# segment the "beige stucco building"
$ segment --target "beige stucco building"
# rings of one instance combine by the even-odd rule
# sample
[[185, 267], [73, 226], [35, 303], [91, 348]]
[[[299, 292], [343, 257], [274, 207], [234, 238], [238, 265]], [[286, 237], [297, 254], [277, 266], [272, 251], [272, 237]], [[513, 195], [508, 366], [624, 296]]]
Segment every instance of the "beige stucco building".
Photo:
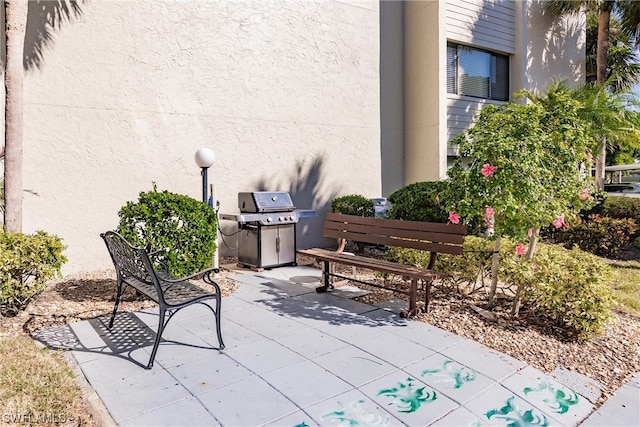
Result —
[[[290, 191], [297, 207], [317, 209], [319, 216], [298, 224], [298, 247], [322, 244], [320, 233], [323, 214], [335, 196], [357, 193], [368, 197], [386, 196], [407, 183], [442, 178], [455, 149], [448, 142], [469, 124], [476, 110], [489, 102], [501, 102], [519, 88], [540, 89], [555, 75], [581, 82], [584, 65], [584, 28], [579, 21], [551, 21], [538, 1], [476, 0], [427, 1], [327, 0], [238, 1], [208, 0], [95, 0], [78, 3], [80, 10], [67, 18], [54, 2], [30, 2], [25, 51], [26, 75], [24, 85], [24, 231], [45, 230], [62, 237], [67, 246], [64, 273], [110, 268], [110, 260], [98, 233], [116, 227], [120, 207], [156, 183], [158, 188], [201, 198], [200, 171], [192, 158], [199, 147], [210, 147], [217, 157], [208, 175], [224, 212], [237, 212], [237, 192], [263, 190]], [[220, 243], [221, 254], [234, 254], [233, 242]], [[478, 58], [482, 58], [478, 76], [466, 68]], [[222, 228], [231, 233], [237, 224], [221, 222]]]

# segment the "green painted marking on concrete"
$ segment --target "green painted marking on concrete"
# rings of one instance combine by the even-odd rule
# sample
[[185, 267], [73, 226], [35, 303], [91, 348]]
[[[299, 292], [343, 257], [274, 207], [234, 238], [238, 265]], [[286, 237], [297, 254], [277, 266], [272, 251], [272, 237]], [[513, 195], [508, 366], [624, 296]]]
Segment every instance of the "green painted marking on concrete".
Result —
[[519, 410], [514, 403], [515, 397], [512, 397], [507, 400], [502, 408], [498, 409], [492, 409], [485, 414], [490, 421], [493, 417], [507, 421], [506, 427], [520, 427], [541, 426], [545, 427], [549, 425], [545, 415], [538, 416], [534, 414], [532, 409], [525, 411]]
[[399, 383], [397, 387], [380, 390], [377, 395], [390, 397], [394, 399], [389, 405], [396, 406], [398, 411], [402, 413], [412, 413], [417, 411], [423, 404], [428, 403], [437, 399], [437, 393], [433, 390], [429, 391], [425, 390], [426, 386], [415, 388], [413, 382], [413, 378], [408, 378], [404, 381]]
[[530, 393], [546, 394], [547, 396], [542, 401], [548, 404], [550, 409], [561, 414], [567, 413], [571, 408], [571, 406], [576, 405], [579, 401], [579, 396], [575, 393], [565, 393], [562, 389], [556, 388], [545, 380], [541, 380], [536, 388], [527, 387], [522, 390], [526, 396]]
[[422, 376], [429, 375], [435, 375], [436, 377], [440, 377], [453, 383], [453, 389], [460, 389], [464, 384], [476, 380], [476, 372], [464, 366], [457, 369], [455, 367], [452, 360], [445, 360], [441, 368], [422, 370]]
[[348, 407], [343, 410], [338, 410], [330, 412], [321, 417], [335, 424], [352, 427], [367, 426], [384, 426], [388, 425], [390, 421], [389, 417], [378, 412], [370, 411], [366, 410], [364, 407], [365, 400], [360, 399], [351, 403]]

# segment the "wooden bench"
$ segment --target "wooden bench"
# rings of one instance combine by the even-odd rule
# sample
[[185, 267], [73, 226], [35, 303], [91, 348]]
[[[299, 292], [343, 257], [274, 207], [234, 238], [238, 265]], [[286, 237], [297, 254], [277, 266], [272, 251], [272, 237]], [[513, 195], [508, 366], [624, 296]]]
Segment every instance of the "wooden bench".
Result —
[[[465, 225], [394, 220], [329, 213], [325, 217], [323, 237], [338, 238], [340, 242], [336, 251], [318, 248], [298, 250], [298, 253], [312, 257], [323, 263], [323, 285], [316, 289], [319, 292], [324, 292], [334, 287], [331, 277], [335, 277], [360, 282], [349, 277], [335, 273], [332, 267], [332, 262], [401, 276], [411, 280], [410, 289], [403, 292], [409, 295], [409, 310], [399, 313], [403, 317], [413, 316], [419, 313], [417, 302], [418, 280], [424, 281], [425, 287], [425, 311], [428, 311], [431, 283], [436, 279], [446, 275], [433, 270], [438, 253], [444, 253], [458, 255], [462, 254], [467, 229]], [[347, 240], [364, 243], [430, 251], [429, 263], [426, 269], [343, 252]], [[381, 285], [365, 282], [361, 282], [378, 287], [398, 291]]]
[[[151, 252], [147, 249], [134, 247], [118, 233], [111, 231], [101, 234], [113, 261], [117, 276], [117, 288], [114, 307], [108, 328], [112, 328], [121, 298], [129, 285], [159, 304], [159, 322], [153, 349], [146, 369], [152, 368], [158, 348], [164, 329], [173, 316], [180, 310], [191, 305], [201, 303], [212, 311], [214, 315], [217, 335], [220, 350], [225, 348], [221, 335], [220, 320], [221, 292], [218, 284], [213, 281], [209, 275], [217, 269], [208, 269], [183, 278], [175, 278], [170, 275], [163, 264], [155, 259], [158, 252]], [[188, 281], [199, 277], [214, 288], [215, 292], [210, 292]], [[215, 301], [215, 308], [206, 302], [210, 300]]]

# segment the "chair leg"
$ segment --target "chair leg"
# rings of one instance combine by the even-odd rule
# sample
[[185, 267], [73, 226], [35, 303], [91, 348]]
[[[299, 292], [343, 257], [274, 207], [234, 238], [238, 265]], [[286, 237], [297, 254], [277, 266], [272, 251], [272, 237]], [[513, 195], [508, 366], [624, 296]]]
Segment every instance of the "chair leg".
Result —
[[159, 311], [159, 323], [154, 344], [150, 358], [146, 369], [152, 369], [154, 361], [162, 335], [165, 325], [165, 310], [161, 308]]
[[111, 329], [113, 327], [115, 316], [117, 312], [119, 305], [119, 303], [123, 293], [123, 290], [122, 281], [120, 277], [118, 277], [117, 285], [117, 289], [116, 293], [114, 306], [110, 320], [108, 325], [108, 329]]
[[216, 300], [216, 304], [217, 304], [215, 312], [216, 330], [219, 343], [219, 349], [222, 350], [226, 347], [225, 346], [222, 339], [221, 326], [221, 298], [220, 294], [218, 294]]

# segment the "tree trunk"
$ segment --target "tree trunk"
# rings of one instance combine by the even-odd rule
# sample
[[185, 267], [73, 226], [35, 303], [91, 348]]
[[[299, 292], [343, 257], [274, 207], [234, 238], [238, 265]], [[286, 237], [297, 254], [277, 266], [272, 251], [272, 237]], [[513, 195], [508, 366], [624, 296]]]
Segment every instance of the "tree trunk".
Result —
[[493, 253], [492, 266], [491, 277], [492, 279], [489, 296], [489, 307], [493, 307], [495, 303], [495, 295], [497, 290], [498, 274], [498, 269], [500, 256], [499, 252], [501, 240], [501, 238], [499, 235], [495, 242], [494, 247]]
[[606, 136], [601, 136], [598, 140], [597, 148], [595, 169], [596, 173], [595, 176], [595, 180], [596, 188], [602, 190], [604, 189], [606, 159], [607, 151]]
[[[598, 28], [596, 60], [597, 72], [596, 76], [598, 84], [603, 84], [607, 79], [608, 52], [609, 46], [610, 24], [611, 13], [615, 1], [608, 0], [601, 3], [598, 19]], [[598, 144], [596, 159], [596, 174], [595, 178], [596, 184], [596, 188], [603, 190], [604, 186], [606, 158], [606, 138], [601, 137]]]
[[5, 110], [4, 189], [5, 202], [4, 223], [5, 231], [13, 233], [22, 232], [23, 160], [23, 111], [24, 43], [28, 6], [28, 0], [4, 0], [5, 12], [6, 50], [5, 73]]
[[527, 252], [525, 258], [528, 261], [532, 261], [536, 251], [538, 238], [539, 234], [539, 228], [536, 228], [533, 232], [531, 237], [530, 240]]

